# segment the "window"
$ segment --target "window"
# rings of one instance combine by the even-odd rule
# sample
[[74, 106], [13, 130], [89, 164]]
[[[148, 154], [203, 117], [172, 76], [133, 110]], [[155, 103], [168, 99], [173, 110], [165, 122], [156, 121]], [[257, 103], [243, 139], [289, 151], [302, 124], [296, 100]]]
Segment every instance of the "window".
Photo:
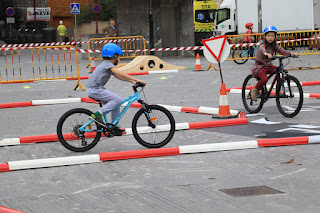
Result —
[[210, 23], [214, 22], [214, 14], [215, 10], [196, 10], [195, 13], [195, 21], [201, 23]]
[[219, 24], [229, 19], [230, 19], [230, 9], [226, 9], [228, 8], [224, 9], [219, 9], [217, 12], [217, 24]]

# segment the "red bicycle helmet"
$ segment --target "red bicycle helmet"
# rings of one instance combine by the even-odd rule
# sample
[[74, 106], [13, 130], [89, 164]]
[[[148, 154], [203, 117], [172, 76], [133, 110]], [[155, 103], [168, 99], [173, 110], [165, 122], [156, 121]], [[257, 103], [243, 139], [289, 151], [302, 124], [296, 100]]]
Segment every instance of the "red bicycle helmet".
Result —
[[247, 23], [245, 26], [247, 29], [254, 24], [252, 23]]

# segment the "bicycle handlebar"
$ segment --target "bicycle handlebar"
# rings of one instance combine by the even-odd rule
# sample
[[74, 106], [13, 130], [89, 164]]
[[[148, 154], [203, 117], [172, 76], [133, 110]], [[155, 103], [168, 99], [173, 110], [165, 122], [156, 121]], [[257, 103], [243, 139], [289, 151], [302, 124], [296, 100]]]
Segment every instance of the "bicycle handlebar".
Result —
[[136, 92], [137, 92], [137, 88], [146, 86], [140, 82], [137, 82], [136, 85], [132, 86], [133, 90]]
[[[282, 60], [290, 57], [297, 58], [299, 58], [295, 56], [290, 54], [291, 55], [285, 56], [274, 56], [270, 59], [272, 60], [276, 60], [277, 59]], [[267, 57], [269, 56], [264, 56]]]

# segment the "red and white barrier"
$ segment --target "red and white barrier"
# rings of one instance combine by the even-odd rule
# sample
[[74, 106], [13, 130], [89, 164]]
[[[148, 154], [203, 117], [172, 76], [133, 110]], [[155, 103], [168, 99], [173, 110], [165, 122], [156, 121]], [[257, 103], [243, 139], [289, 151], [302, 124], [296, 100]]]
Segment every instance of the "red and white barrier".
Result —
[[[240, 118], [223, 120], [211, 121], [191, 123], [176, 123], [175, 127], [176, 131], [181, 130], [187, 130], [205, 128], [209, 128], [226, 126], [237, 125], [248, 124], [248, 120], [245, 116], [243, 117], [238, 116]], [[57, 134], [51, 134], [47, 135], [28, 136], [16, 138], [11, 138], [0, 140], [0, 146], [18, 145], [23, 144], [33, 143], [46, 142], [50, 142], [59, 141]], [[140, 127], [138, 130], [139, 133], [148, 133], [152, 132], [152, 128], [150, 127]], [[169, 129], [169, 125], [161, 125], [157, 127], [157, 131], [168, 131]], [[132, 135], [132, 129], [130, 128], [124, 128], [125, 132], [124, 131], [124, 135]], [[70, 136], [70, 140], [72, 140], [72, 136]]]
[[[320, 93], [303, 93], [304, 98], [308, 99], [310, 98], [314, 98], [319, 99], [320, 97]], [[231, 89], [230, 88], [229, 93], [237, 94], [241, 94], [242, 93], [242, 89]], [[297, 98], [300, 94], [298, 93], [294, 93], [294, 94]], [[271, 95], [275, 95], [275, 91], [273, 91], [272, 90]], [[246, 90], [246, 91], [248, 94], [250, 90]]]
[[[0, 103], [0, 108], [6, 108], [25, 107], [34, 106], [45, 105], [75, 103], [85, 102], [88, 103], [98, 103], [92, 99], [87, 97], [82, 97], [84, 98], [74, 98], [58, 99], [36, 100], [32, 100], [28, 102], [5, 103]], [[200, 106], [199, 108], [194, 107], [178, 106], [164, 105], [160, 104], [158, 105], [162, 106], [170, 111], [176, 112], [197, 113], [202, 114], [217, 115], [219, 111], [219, 109], [217, 108], [205, 107]], [[230, 115], [234, 116], [238, 115], [240, 111], [238, 110], [230, 110]], [[130, 107], [137, 108], [141, 108], [141, 104], [137, 103], [133, 103]], [[128, 103], [126, 103], [121, 106], [124, 106]]]
[[296, 145], [315, 144], [320, 143], [320, 135], [315, 136], [295, 137], [289, 138], [285, 138], [263, 139], [237, 142], [217, 143], [211, 144], [189, 145], [168, 148], [150, 149], [126, 151], [103, 153], [88, 155], [65, 157], [51, 158], [27, 160], [14, 161], [10, 161], [6, 163], [0, 163], [0, 172], [16, 171], [17, 170], [38, 168], [62, 166], [82, 164], [96, 163], [105, 161], [109, 161], [139, 158], [167, 156], [198, 153], [222, 151], [240, 150], [274, 146]]
[[1, 206], [0, 207], [0, 212], [3, 213], [27, 213], [25, 212], [24, 212], [17, 210], [5, 207]]

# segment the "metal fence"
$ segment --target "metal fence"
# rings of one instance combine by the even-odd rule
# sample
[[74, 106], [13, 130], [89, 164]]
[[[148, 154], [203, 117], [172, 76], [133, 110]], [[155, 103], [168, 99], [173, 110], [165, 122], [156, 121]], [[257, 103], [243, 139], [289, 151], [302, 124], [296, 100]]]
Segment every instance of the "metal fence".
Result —
[[[93, 38], [88, 41], [88, 49], [91, 50], [102, 50], [102, 47], [107, 43], [114, 43], [118, 45], [119, 45], [122, 50], [137, 50], [144, 49], [146, 48], [145, 39], [143, 36], [128, 36], [126, 37], [115, 37], [97, 38]], [[119, 58], [134, 58], [138, 56], [145, 55], [146, 55], [146, 52], [123, 52], [123, 55]], [[87, 67], [91, 65], [91, 61], [92, 57], [96, 60], [102, 60], [102, 56], [101, 53], [88, 53], [88, 57], [89, 61]]]
[[84, 91], [84, 89], [80, 82], [78, 53], [73, 46], [64, 45], [64, 46], [29, 47], [23, 48], [9, 48], [2, 50], [4, 57], [0, 58], [1, 63], [5, 65], [0, 68], [0, 83], [8, 83], [29, 82], [47, 80], [78, 80], [75, 90], [79, 85]]
[[[280, 46], [288, 50], [298, 53], [299, 55], [303, 55], [320, 54], [320, 39], [311, 40], [314, 38], [320, 37], [320, 30], [315, 30], [313, 31], [305, 31], [283, 32], [279, 32], [277, 35], [277, 40]], [[228, 36], [228, 40], [230, 44], [240, 44], [239, 47], [232, 47], [230, 55], [227, 60], [240, 60], [251, 59], [255, 58], [257, 50], [259, 46], [258, 45], [254, 45], [250, 47], [243, 47], [247, 43], [243, 41], [246, 41], [245, 37], [250, 37], [252, 43], [258, 43], [264, 40], [264, 33], [258, 33], [256, 34], [229, 35]]]

